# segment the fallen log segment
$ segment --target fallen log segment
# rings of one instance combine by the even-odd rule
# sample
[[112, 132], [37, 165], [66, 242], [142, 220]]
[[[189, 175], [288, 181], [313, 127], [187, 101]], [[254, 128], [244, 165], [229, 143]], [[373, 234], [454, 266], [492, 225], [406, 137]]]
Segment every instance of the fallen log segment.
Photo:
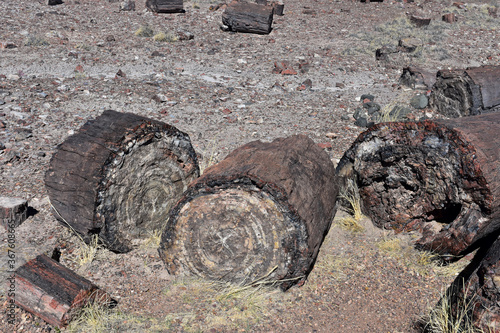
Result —
[[152, 11], [156, 13], [181, 13], [185, 12], [183, 5], [183, 0], [147, 0], [146, 3], [146, 7]]
[[[465, 270], [466, 274], [461, 274], [457, 277], [448, 290], [448, 294], [451, 300], [450, 305], [451, 315], [455, 315], [461, 311], [463, 312], [463, 304], [470, 304], [470, 317], [474, 326], [481, 332], [500, 333], [500, 236], [489, 248], [484, 257], [479, 250], [471, 265], [475, 268], [470, 275], [467, 271], [469, 267]], [[480, 259], [477, 265], [474, 263], [479, 255]]]
[[91, 302], [97, 302], [102, 305], [109, 305], [112, 301], [108, 294], [100, 289], [89, 281], [45, 255], [40, 255], [18, 268], [13, 278], [7, 281], [14, 286], [11, 300], [15, 301], [15, 304], [41, 318], [50, 324], [61, 328], [66, 326], [78, 313], [81, 308]]
[[500, 114], [494, 113], [485, 115], [447, 120], [412, 122], [381, 123], [372, 127], [360, 135], [346, 152], [340, 161], [337, 169], [341, 176], [356, 178], [362, 200], [364, 213], [371, 217], [374, 223], [380, 227], [402, 231], [419, 231], [423, 236], [415, 243], [421, 248], [433, 251], [446, 257], [460, 255], [471, 249], [482, 239], [489, 236], [500, 228], [499, 208], [500, 188], [500, 135]]
[[275, 282], [284, 290], [297, 283], [303, 282], [312, 268], [323, 240], [330, 226], [336, 211], [335, 203], [338, 192], [338, 185], [335, 169], [327, 154], [310, 139], [304, 136], [275, 139], [271, 144], [258, 141], [249, 143], [235, 150], [220, 163], [207, 169], [203, 175], [191, 184], [183, 197], [172, 210], [161, 240], [159, 252], [170, 274], [193, 274], [206, 278], [241, 283], [251, 282], [264, 277]]
[[126, 252], [132, 249], [139, 240], [150, 236], [152, 232], [164, 228], [169, 211], [193, 179], [200, 175], [196, 156], [188, 135], [167, 124], [133, 114], [108, 110], [94, 120], [88, 122], [75, 134], [67, 138], [58, 148], [51, 160], [49, 168], [45, 176], [45, 183], [57, 219], [63, 224], [70, 227], [86, 240], [90, 240], [92, 234], [98, 234], [103, 243], [111, 250], [118, 252]]
[[448, 117], [460, 117], [481, 114], [496, 111], [500, 109], [500, 66], [483, 66], [461, 70], [457, 69], [449, 70], [442, 70], [437, 72], [436, 82], [433, 87], [430, 101], [430, 105], [440, 113]]
[[273, 7], [259, 4], [234, 1], [228, 4], [222, 16], [222, 22], [230, 31], [247, 33], [264, 34], [268, 34], [272, 31], [273, 13]]

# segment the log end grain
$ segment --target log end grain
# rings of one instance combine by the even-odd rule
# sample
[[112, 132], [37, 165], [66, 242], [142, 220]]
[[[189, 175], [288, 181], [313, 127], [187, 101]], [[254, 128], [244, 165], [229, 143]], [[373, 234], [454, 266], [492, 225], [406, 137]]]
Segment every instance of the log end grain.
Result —
[[218, 164], [207, 169], [203, 175], [190, 185], [183, 197], [172, 210], [160, 244], [159, 253], [171, 274], [193, 274], [204, 277], [238, 283], [247, 283], [264, 278], [284, 290], [305, 280], [312, 268], [322, 242], [330, 226], [336, 211], [335, 203], [338, 192], [337, 176], [333, 165], [325, 152], [306, 136], [295, 136], [285, 139], [277, 139], [271, 143], [251, 142], [235, 150]]
[[466, 124], [426, 121], [415, 123], [384, 123], [378, 124], [361, 134], [342, 158], [338, 167], [339, 174], [356, 179], [362, 200], [364, 213], [371, 217], [377, 226], [398, 231], [418, 231], [423, 236], [416, 242], [419, 247], [447, 256], [459, 255], [500, 225], [490, 214], [498, 208], [495, 202], [493, 192], [497, 187], [497, 170], [490, 171], [491, 163], [475, 148], [483, 148], [489, 151], [487, 147], [496, 143], [471, 142], [479, 132], [496, 131], [495, 127], [489, 128], [479, 127], [485, 124], [492, 125], [492, 119], [482, 117], [477, 120], [478, 125]]
[[137, 246], [141, 240], [150, 236], [154, 231], [163, 229], [169, 211], [185, 190], [191, 181], [199, 176], [199, 169], [195, 151], [192, 146], [188, 135], [167, 124], [133, 114], [106, 110], [100, 117], [88, 122], [74, 135], [61, 144], [51, 160], [50, 166], [45, 177], [46, 186], [57, 218], [63, 225], [68, 226], [89, 242], [92, 234], [98, 234], [103, 243], [111, 250], [118, 252], [126, 252]]

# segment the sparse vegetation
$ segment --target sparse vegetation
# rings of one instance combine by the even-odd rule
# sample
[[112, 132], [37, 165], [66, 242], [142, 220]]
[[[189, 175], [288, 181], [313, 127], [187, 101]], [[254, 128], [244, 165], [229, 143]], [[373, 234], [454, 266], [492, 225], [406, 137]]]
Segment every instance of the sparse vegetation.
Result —
[[154, 35], [154, 31], [149, 26], [145, 25], [144, 26], [140, 26], [138, 30], [134, 33], [135, 36], [140, 37], [151, 37]]
[[361, 200], [359, 194], [359, 190], [354, 180], [348, 179], [344, 188], [342, 188], [339, 197], [343, 202], [346, 209], [349, 215], [339, 220], [338, 225], [346, 230], [348, 230], [355, 233], [364, 231], [364, 227], [359, 222], [365, 217], [361, 210]]
[[159, 230], [154, 230], [151, 232], [149, 232], [149, 237], [145, 239], [143, 245], [147, 248], [158, 248], [160, 244], [162, 234], [162, 230], [157, 229]]
[[[422, 325], [425, 333], [488, 333], [474, 326], [471, 316], [472, 306], [474, 299], [474, 295], [467, 295], [467, 287], [465, 284], [462, 289], [462, 293], [463, 297], [458, 297], [452, 293], [449, 289], [445, 291], [437, 305], [431, 308], [429, 314], [422, 319]], [[456, 300], [456, 304], [452, 304], [454, 300]]]
[[94, 234], [95, 235], [92, 235], [88, 244], [84, 242], [82, 238], [80, 236], [81, 245], [79, 249], [79, 264], [81, 265], [90, 264], [94, 259], [98, 250], [100, 247], [98, 235]]

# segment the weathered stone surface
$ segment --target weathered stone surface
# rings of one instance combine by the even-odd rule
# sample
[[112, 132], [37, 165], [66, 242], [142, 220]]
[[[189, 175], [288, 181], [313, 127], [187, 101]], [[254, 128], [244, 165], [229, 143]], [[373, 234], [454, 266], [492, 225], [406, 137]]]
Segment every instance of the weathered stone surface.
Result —
[[3, 226], [7, 229], [18, 227], [22, 222], [26, 220], [28, 211], [28, 204], [27, 200], [21, 198], [7, 197], [0, 197], [0, 220]]

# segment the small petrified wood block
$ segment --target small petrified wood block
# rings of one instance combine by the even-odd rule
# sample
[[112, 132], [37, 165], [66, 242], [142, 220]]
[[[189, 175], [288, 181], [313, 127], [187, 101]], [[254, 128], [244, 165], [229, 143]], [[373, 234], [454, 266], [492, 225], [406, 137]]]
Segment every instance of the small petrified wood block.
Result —
[[192, 183], [182, 198], [172, 210], [161, 240], [159, 252], [170, 274], [185, 273], [212, 279], [240, 283], [253, 281], [264, 277], [274, 282], [284, 290], [296, 283], [304, 282], [312, 268], [323, 240], [336, 212], [335, 202], [339, 189], [335, 169], [327, 154], [310, 139], [304, 136], [294, 136], [284, 139], [277, 139], [270, 143], [255, 141], [238, 148], [218, 164], [207, 169], [201, 177]]
[[183, 0], [147, 0], [146, 3], [146, 7], [150, 9], [152, 11], [158, 13], [181, 13], [185, 11], [183, 7]]
[[90, 302], [99, 302], [103, 304], [108, 304], [111, 300], [108, 294], [100, 289], [89, 281], [45, 255], [40, 255], [17, 269], [14, 280], [15, 288], [15, 304], [41, 318], [50, 324], [59, 327], [65, 327], [74, 317], [78, 312], [78, 310]]
[[272, 31], [273, 13], [273, 7], [254, 3], [250, 3], [233, 1], [227, 7], [222, 16], [222, 21], [231, 31], [249, 33], [264, 34], [268, 34]]
[[442, 70], [437, 72], [436, 81], [432, 89], [432, 93], [430, 97], [430, 105], [440, 113], [448, 117], [460, 117], [481, 114], [500, 110], [500, 66], [483, 66], [479, 67], [469, 68], [465, 70]]
[[478, 245], [481, 240], [498, 231], [500, 227], [500, 141], [500, 112], [485, 115], [434, 121], [381, 123], [373, 126], [358, 137], [339, 162], [338, 169], [340, 175], [354, 178], [358, 185], [363, 204], [363, 211], [380, 227], [402, 231], [419, 231], [423, 235], [417, 242], [417, 246], [441, 254], [447, 258], [462, 255]]
[[163, 230], [169, 212], [192, 180], [199, 176], [199, 169], [196, 156], [188, 135], [167, 124], [133, 114], [108, 110], [94, 120], [88, 122], [75, 134], [67, 138], [58, 148], [51, 160], [49, 168], [45, 176], [45, 184], [57, 219], [65, 226], [69, 226], [86, 240], [90, 240], [92, 234], [97, 234], [108, 248], [117, 252], [128, 252], [142, 239], [149, 237], [154, 230]]
[[28, 208], [28, 203], [25, 199], [12, 197], [0, 197], [0, 222], [6, 229], [11, 228], [15, 228], [19, 226], [22, 222], [26, 220], [27, 216]]

